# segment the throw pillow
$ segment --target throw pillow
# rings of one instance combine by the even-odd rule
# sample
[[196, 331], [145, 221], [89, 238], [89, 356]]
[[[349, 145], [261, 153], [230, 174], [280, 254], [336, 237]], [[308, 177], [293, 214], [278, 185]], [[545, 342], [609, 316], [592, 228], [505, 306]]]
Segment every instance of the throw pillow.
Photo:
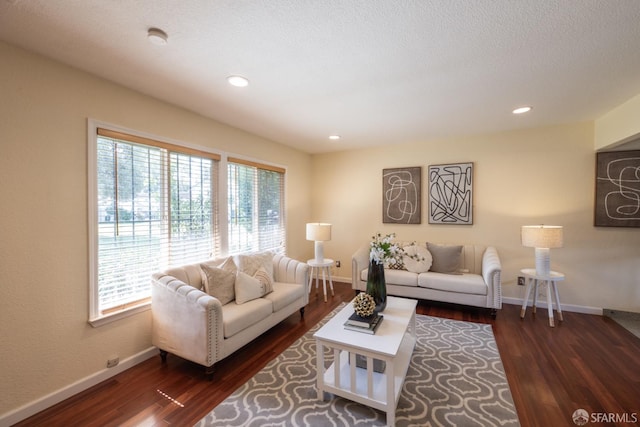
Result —
[[239, 270], [251, 276], [253, 276], [261, 266], [267, 272], [273, 281], [274, 278], [273, 271], [273, 259], [275, 254], [269, 250], [264, 252], [259, 252], [247, 254], [241, 254], [237, 255]]
[[265, 291], [264, 295], [268, 294], [273, 292], [273, 281], [268, 272], [263, 268], [265, 267], [260, 267], [256, 272], [253, 277], [258, 279], [263, 286]]
[[243, 304], [249, 301], [262, 297], [265, 293], [264, 286], [259, 280], [241, 271], [238, 271], [235, 282], [235, 296], [236, 304]]
[[402, 261], [407, 271], [415, 273], [420, 273], [427, 272], [431, 266], [433, 259], [431, 254], [426, 247], [415, 244], [403, 247], [403, 254]]
[[396, 258], [396, 262], [384, 267], [393, 270], [407, 270], [406, 266], [404, 264], [403, 258], [404, 256], [402, 250], [400, 250], [399, 253]]
[[231, 264], [224, 263], [221, 267], [212, 267], [205, 264], [200, 265], [203, 276], [203, 280], [205, 292], [219, 300], [222, 305], [224, 305], [234, 300], [235, 296], [235, 265], [231, 259]]
[[460, 262], [462, 250], [462, 245], [443, 245], [427, 243], [427, 247], [432, 256], [433, 259], [430, 271], [449, 274], [457, 274], [460, 267]]

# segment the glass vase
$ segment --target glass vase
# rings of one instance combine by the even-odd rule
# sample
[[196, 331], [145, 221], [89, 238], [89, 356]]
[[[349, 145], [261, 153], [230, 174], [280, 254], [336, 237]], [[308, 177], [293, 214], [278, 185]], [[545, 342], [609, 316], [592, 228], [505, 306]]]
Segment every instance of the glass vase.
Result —
[[383, 312], [386, 306], [387, 299], [385, 275], [384, 270], [384, 264], [373, 261], [370, 261], [368, 271], [366, 293], [372, 296], [375, 302], [376, 306], [373, 313], [379, 313]]

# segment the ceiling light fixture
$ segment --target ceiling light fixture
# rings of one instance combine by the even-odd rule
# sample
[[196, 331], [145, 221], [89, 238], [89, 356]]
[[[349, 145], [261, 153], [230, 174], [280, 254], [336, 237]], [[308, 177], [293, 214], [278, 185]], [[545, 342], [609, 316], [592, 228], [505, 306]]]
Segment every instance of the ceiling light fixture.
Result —
[[514, 109], [512, 112], [514, 114], [521, 114], [526, 113], [532, 110], [532, 107], [528, 106], [525, 106]]
[[338, 135], [330, 135], [329, 138], [331, 140], [339, 140], [341, 137]]
[[237, 75], [232, 75], [226, 78], [229, 84], [236, 87], [244, 87], [248, 86], [249, 82], [247, 78]]
[[168, 40], [168, 35], [163, 31], [157, 28], [150, 28], [148, 31], [148, 40], [155, 45], [162, 46], [167, 44]]

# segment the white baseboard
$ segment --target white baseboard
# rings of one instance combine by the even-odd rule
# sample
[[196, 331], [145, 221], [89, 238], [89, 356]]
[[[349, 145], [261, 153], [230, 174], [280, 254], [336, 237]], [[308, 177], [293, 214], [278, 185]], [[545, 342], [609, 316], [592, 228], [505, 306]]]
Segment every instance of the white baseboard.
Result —
[[156, 347], [151, 347], [122, 361], [116, 366], [112, 368], [106, 368], [41, 398], [0, 416], [0, 427], [7, 427], [23, 420], [87, 389], [128, 369], [150, 358], [158, 355], [158, 351]]
[[[561, 303], [562, 311], [574, 312], [578, 313], [596, 315], [603, 316], [603, 308], [585, 306], [573, 305]], [[522, 306], [523, 302], [523, 298], [503, 297], [503, 303], [517, 305]], [[537, 307], [547, 309], [547, 303], [545, 299], [538, 298]], [[529, 301], [527, 306], [530, 307], [532, 306], [532, 301]]]

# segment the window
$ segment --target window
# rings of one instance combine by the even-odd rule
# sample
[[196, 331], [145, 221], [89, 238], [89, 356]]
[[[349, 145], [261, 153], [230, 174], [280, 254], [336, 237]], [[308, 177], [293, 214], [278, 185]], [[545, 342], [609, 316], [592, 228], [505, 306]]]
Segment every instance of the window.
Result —
[[261, 250], [267, 250], [284, 251], [285, 239], [284, 200], [284, 185], [285, 169], [229, 157], [227, 169], [228, 205], [228, 230], [229, 252], [234, 253]]
[[220, 235], [217, 218], [217, 185], [220, 155], [214, 154], [97, 127], [94, 145], [90, 151], [91, 174], [93, 193], [90, 209], [94, 214], [92, 224], [92, 285], [91, 318], [92, 322], [114, 313], [146, 304], [150, 298], [150, 278], [152, 273], [176, 265], [201, 261], [219, 254]]
[[285, 242], [284, 193], [285, 169], [242, 159], [224, 156], [205, 151], [114, 130], [90, 121], [89, 137], [90, 287], [90, 323], [95, 326], [148, 308], [150, 300], [150, 278], [153, 273], [173, 266], [202, 261], [222, 254], [264, 250], [284, 252]]

